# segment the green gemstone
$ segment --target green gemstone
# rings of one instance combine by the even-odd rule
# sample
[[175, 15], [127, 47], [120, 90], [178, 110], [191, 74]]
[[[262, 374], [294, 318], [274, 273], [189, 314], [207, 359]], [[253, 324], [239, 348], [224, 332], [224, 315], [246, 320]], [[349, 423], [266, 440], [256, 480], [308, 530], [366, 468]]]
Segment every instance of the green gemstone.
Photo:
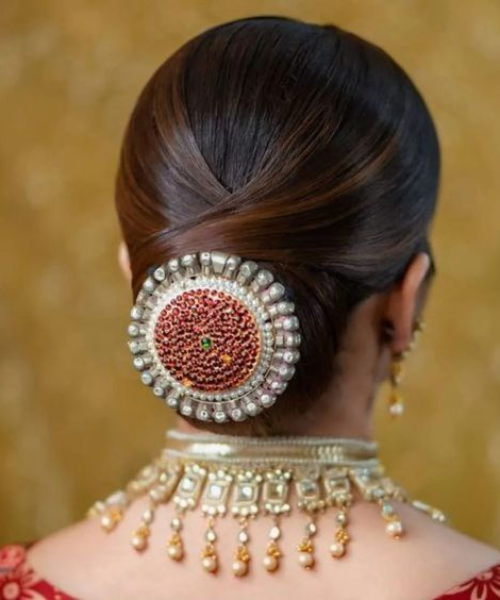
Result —
[[212, 345], [212, 340], [209, 338], [205, 337], [201, 339], [201, 345], [202, 349], [207, 350], [209, 350], [210, 349]]

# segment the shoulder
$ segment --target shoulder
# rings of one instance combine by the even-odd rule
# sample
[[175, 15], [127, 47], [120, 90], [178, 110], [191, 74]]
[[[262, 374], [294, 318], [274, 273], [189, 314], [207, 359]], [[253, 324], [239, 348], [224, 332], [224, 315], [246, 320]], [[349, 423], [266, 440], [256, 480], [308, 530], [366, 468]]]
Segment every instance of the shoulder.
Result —
[[[408, 505], [399, 505], [397, 509], [405, 528], [405, 534], [398, 540], [394, 540], [385, 534], [376, 507], [368, 505], [360, 505], [352, 510], [351, 529], [352, 546], [342, 563], [324, 571], [324, 576], [335, 589], [348, 590], [352, 599], [369, 597], [373, 600], [416, 600], [439, 598], [448, 591], [495, 566], [500, 564], [500, 551], [465, 535], [450, 527], [437, 522]], [[322, 545], [328, 547], [323, 540], [318, 539], [318, 549]]]
[[[428, 591], [428, 597], [438, 598], [477, 576], [491, 571], [500, 572], [500, 551], [449, 526], [438, 523], [410, 507], [404, 505], [399, 508], [407, 529], [407, 535], [402, 540], [404, 548], [403, 553], [394, 548], [393, 559], [401, 574], [399, 581], [402, 593], [404, 588], [413, 589], [421, 589], [424, 580]], [[500, 599], [500, 587], [498, 591]], [[485, 600], [490, 596], [484, 596]]]
[[[76, 598], [132, 598], [131, 591], [135, 585], [145, 586], [140, 577], [135, 577], [131, 580], [127, 575], [132, 572], [138, 573], [138, 556], [132, 549], [130, 543], [130, 533], [135, 527], [140, 518], [141, 504], [131, 507], [123, 526], [118, 528], [111, 536], [103, 531], [94, 518], [89, 517], [62, 529], [38, 541], [26, 549], [26, 560], [35, 572]], [[158, 563], [148, 566], [148, 561], [141, 560], [141, 571], [146, 570], [146, 582], [160, 568]]]
[[[258, 553], [267, 536], [266, 524], [258, 521], [252, 524], [252, 548], [256, 561], [252, 569], [252, 585], [244, 590], [249, 592], [250, 588], [264, 600], [272, 588], [277, 595], [287, 594], [291, 585], [300, 597], [307, 597], [307, 592], [317, 599], [324, 598], [324, 590], [335, 588], [339, 599], [369, 597], [373, 600], [404, 600], [427, 598], [449, 598], [452, 590], [463, 590], [486, 577], [497, 583], [500, 578], [500, 568], [491, 569], [500, 563], [500, 552], [453, 529], [435, 522], [408, 506], [402, 505], [399, 510], [407, 531], [401, 540], [393, 543], [381, 530], [379, 513], [369, 506], [353, 508], [352, 523], [353, 547], [340, 566], [327, 559], [330, 540], [328, 522], [321, 526], [317, 541], [318, 567], [313, 578], [299, 574], [292, 550], [287, 547], [286, 567], [271, 579], [259, 568]], [[230, 596], [234, 585], [231, 575], [226, 568], [214, 579], [210, 579], [189, 559], [182, 569], [172, 569], [165, 559], [162, 536], [153, 536], [150, 550], [139, 556], [131, 550], [129, 535], [139, 518], [141, 506], [131, 507], [131, 512], [113, 535], [104, 534], [92, 519], [82, 521], [36, 543], [26, 554], [35, 572], [77, 598], [97, 598], [108, 597], [135, 598], [148, 591], [150, 597], [158, 597], [158, 589], [168, 589], [179, 600], [196, 594], [197, 586], [202, 585], [222, 599]], [[187, 548], [197, 547], [203, 524], [193, 522], [185, 533]], [[290, 518], [290, 540], [300, 539], [303, 525], [301, 520]], [[230, 539], [234, 532], [230, 522], [222, 521], [219, 526], [221, 540]], [[221, 543], [222, 565], [231, 560], [233, 547], [224, 548]], [[170, 514], [159, 514], [162, 522], [168, 523]], [[132, 580], [126, 576], [131, 573], [136, 573]]]
[[[107, 588], [108, 582], [116, 577], [116, 581], [124, 580], [123, 573], [127, 571], [128, 564], [127, 557], [121, 555], [121, 549], [114, 536], [105, 536], [95, 522], [90, 519], [85, 519], [58, 531], [38, 541], [25, 550], [26, 562], [34, 572], [72, 596], [66, 597], [85, 598], [94, 598], [103, 597], [102, 591]], [[122, 566], [121, 573], [117, 571]]]

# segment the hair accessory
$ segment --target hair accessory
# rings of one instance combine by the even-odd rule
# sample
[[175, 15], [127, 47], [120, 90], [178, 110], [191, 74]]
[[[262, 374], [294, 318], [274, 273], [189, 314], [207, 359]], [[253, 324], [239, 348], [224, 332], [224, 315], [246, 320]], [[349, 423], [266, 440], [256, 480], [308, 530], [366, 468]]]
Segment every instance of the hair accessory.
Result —
[[[187, 551], [199, 553], [201, 569], [212, 575], [224, 568], [218, 554], [219, 534], [217, 530], [220, 519], [227, 518], [234, 520], [235, 540], [231, 571], [237, 578], [244, 577], [252, 569], [255, 552], [260, 553], [262, 568], [269, 573], [279, 570], [285, 553], [282, 541], [286, 517], [300, 512], [304, 519], [304, 535], [296, 541], [296, 562], [306, 570], [316, 567], [316, 538], [322, 525], [330, 538], [329, 554], [333, 560], [340, 559], [350, 552], [349, 518], [351, 507], [362, 500], [378, 506], [386, 533], [393, 539], [398, 539], [406, 533], [394, 502], [408, 502], [437, 521], [445, 521], [445, 515], [441, 511], [417, 500], [413, 500], [387, 475], [378, 455], [378, 444], [364, 440], [323, 437], [241, 437], [200, 433], [190, 434], [171, 429], [166, 435], [166, 443], [161, 453], [122, 490], [95, 504], [89, 512], [99, 518], [101, 526], [107, 533], [113, 531], [124, 517], [129, 506], [140, 497], [147, 499], [137, 527], [131, 536], [131, 545], [139, 553], [148, 548], [153, 521], [157, 523], [159, 531], [168, 529], [166, 521], [170, 520], [171, 535], [166, 537], [165, 554], [175, 562], [182, 561], [186, 554], [182, 532], [185, 521], [193, 511], [199, 511], [205, 520], [206, 528], [198, 546]], [[267, 540], [251, 535], [252, 524], [259, 518], [267, 520], [269, 525]], [[161, 513], [158, 508], [167, 503], [171, 511]]]
[[128, 328], [130, 350], [133, 356], [133, 365], [141, 374], [141, 381], [151, 388], [154, 394], [183, 415], [205, 421], [240, 421], [258, 414], [275, 403], [278, 396], [284, 392], [295, 371], [295, 365], [300, 357], [298, 349], [301, 339], [294, 304], [286, 299], [286, 288], [274, 279], [273, 274], [252, 261], [243, 261], [241, 257], [216, 251], [182, 255], [156, 268], [145, 280], [131, 313], [132, 321]]

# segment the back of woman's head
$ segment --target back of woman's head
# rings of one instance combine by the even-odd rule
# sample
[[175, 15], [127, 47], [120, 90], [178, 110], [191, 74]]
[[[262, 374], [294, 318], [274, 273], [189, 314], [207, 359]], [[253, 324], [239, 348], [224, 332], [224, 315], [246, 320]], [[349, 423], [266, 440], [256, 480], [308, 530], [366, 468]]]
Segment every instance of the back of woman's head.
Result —
[[428, 249], [427, 236], [436, 201], [439, 173], [439, 148], [433, 123], [421, 96], [403, 70], [381, 49], [336, 27], [311, 25], [285, 18], [248, 18], [213, 28], [185, 44], [155, 72], [137, 101], [124, 140], [116, 194], [118, 211], [131, 262], [134, 296], [152, 267], [180, 254], [202, 250], [224, 250], [265, 265], [290, 291], [302, 329], [301, 360], [287, 390], [273, 407], [247, 422], [224, 426], [236, 433], [251, 424], [253, 431], [276, 433], [287, 431], [289, 423], [313, 407], [335, 372], [335, 360], [351, 310], [365, 298], [393, 287], [417, 252]]

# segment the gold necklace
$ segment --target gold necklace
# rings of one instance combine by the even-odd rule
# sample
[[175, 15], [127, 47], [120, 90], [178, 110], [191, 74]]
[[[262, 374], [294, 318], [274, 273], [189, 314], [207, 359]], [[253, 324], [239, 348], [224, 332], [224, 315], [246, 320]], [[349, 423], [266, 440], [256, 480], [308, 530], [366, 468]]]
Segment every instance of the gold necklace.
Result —
[[[314, 567], [314, 537], [317, 532], [317, 515], [329, 511], [335, 511], [335, 529], [329, 554], [336, 560], [345, 555], [350, 538], [348, 530], [348, 510], [358, 498], [379, 505], [387, 533], [396, 540], [404, 534], [404, 527], [390, 500], [410, 502], [408, 495], [387, 476], [378, 456], [378, 444], [369, 441], [323, 437], [287, 437], [253, 438], [200, 433], [192, 434], [168, 430], [165, 445], [159, 456], [143, 469], [126, 487], [94, 505], [89, 512], [99, 517], [102, 528], [108, 532], [113, 531], [121, 520], [127, 508], [136, 498], [147, 495], [150, 503], [131, 539], [132, 547], [140, 553], [147, 548], [156, 509], [161, 504], [172, 502], [176, 513], [170, 524], [171, 535], [166, 544], [168, 556], [175, 561], [181, 561], [185, 554], [182, 536], [183, 521], [189, 512], [199, 508], [206, 520], [205, 542], [201, 552], [201, 562], [205, 571], [216, 574], [218, 567], [216, 520], [230, 514], [238, 523], [237, 542], [231, 571], [240, 578], [248, 573], [251, 559], [249, 547], [249, 528], [252, 520], [264, 516], [270, 519], [269, 539], [263, 560], [264, 569], [274, 573], [279, 567], [282, 551], [280, 545], [283, 517], [298, 509], [306, 516], [304, 535], [297, 548], [299, 565], [307, 569]], [[412, 505], [438, 521], [446, 520], [442, 512], [420, 501], [411, 501]]]

